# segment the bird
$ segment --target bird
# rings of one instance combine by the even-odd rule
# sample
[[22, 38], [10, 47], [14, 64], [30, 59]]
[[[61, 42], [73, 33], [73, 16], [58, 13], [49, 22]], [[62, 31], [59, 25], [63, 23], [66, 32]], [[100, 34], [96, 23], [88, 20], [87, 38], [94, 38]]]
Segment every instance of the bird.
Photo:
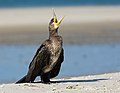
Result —
[[63, 21], [64, 17], [62, 17], [59, 21], [57, 18], [54, 9], [53, 12], [53, 16], [49, 23], [49, 27], [48, 25], [49, 31], [49, 35], [48, 39], [44, 41], [38, 49], [35, 55], [29, 65], [29, 68], [27, 74], [22, 78], [16, 82], [16, 84], [19, 83], [33, 83], [36, 77], [39, 76], [40, 76], [41, 80], [41, 82], [47, 84], [51, 83], [50, 79], [55, 77], [59, 74], [61, 66], [62, 62], [63, 64], [64, 58], [64, 53], [63, 44], [63, 40], [62, 35], [61, 37], [58, 33], [58, 29], [61, 22]]

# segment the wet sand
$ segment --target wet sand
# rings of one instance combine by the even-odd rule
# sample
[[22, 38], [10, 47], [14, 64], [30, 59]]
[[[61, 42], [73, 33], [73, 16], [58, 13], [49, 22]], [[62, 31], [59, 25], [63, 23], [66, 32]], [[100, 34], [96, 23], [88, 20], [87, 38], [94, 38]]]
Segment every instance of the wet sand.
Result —
[[[64, 40], [64, 44], [85, 44], [108, 43], [120, 43], [120, 23], [97, 23], [95, 24], [82, 24], [80, 25], [76, 24], [72, 24], [61, 26], [61, 28], [59, 30], [60, 36], [61, 34]], [[39, 44], [44, 41], [44, 40], [48, 38], [48, 31], [46, 30], [47, 26], [43, 26], [45, 27], [41, 30], [39, 26], [38, 26], [31, 27], [26, 27], [14, 28], [16, 27], [9, 28], [11, 31], [7, 31], [5, 28], [4, 31], [0, 31], [0, 43], [3, 44]], [[41, 27], [43, 27], [42, 25]]]
[[[56, 13], [58, 17], [58, 19], [65, 15], [66, 16], [59, 29], [59, 33], [63, 36], [64, 42], [64, 44], [85, 44], [104, 43], [119, 43], [120, 41], [120, 6], [110, 6], [106, 7], [102, 6], [96, 7], [98, 6], [93, 7], [87, 6], [85, 7], [55, 7]], [[28, 8], [4, 9], [0, 9], [0, 21], [1, 19], [0, 26], [0, 44], [39, 44], [45, 40], [47, 37], [48, 39], [48, 23], [52, 16], [52, 12], [51, 7], [43, 8], [45, 7], [41, 8], [37, 7], [39, 8]]]

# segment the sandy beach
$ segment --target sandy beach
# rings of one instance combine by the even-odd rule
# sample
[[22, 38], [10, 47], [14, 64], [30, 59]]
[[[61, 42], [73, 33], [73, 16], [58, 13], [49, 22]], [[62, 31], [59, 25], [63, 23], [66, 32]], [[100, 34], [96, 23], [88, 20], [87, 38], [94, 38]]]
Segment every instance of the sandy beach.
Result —
[[93, 75], [77, 77], [72, 77], [60, 79], [54, 79], [51, 81], [55, 81], [58, 83], [47, 84], [43, 84], [38, 82], [36, 83], [32, 83], [16, 84], [4, 84], [0, 85], [0, 93], [119, 93], [120, 91], [120, 86], [119, 88], [120, 84], [120, 72], [116, 72], [118, 73], [112, 73], [97, 75]]
[[[57, 14], [58, 19], [64, 16], [66, 17], [60, 26], [59, 33], [63, 36], [65, 45], [66, 44], [74, 44], [93, 43], [119, 43], [120, 41], [120, 33], [119, 35], [120, 27], [120, 6], [87, 6], [83, 7], [54, 7], [55, 10]], [[0, 9], [0, 43], [3, 44], [39, 44], [48, 37], [48, 25], [49, 21], [52, 17], [52, 7], [45, 7], [47, 8], [41, 7], [42, 8], [38, 7], [34, 8], [22, 8]]]

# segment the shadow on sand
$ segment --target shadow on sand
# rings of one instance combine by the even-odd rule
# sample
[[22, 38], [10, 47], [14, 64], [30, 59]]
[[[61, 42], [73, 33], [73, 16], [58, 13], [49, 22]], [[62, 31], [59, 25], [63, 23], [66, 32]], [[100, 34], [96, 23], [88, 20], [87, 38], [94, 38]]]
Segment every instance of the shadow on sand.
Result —
[[[108, 78], [104, 78], [102, 79], [97, 79], [85, 80], [61, 80], [55, 81], [51, 81], [51, 83], [66, 83], [70, 82], [74, 83], [81, 82], [95, 82], [99, 81], [110, 80]], [[39, 82], [33, 82], [36, 83], [41, 83], [41, 81], [37, 81]]]

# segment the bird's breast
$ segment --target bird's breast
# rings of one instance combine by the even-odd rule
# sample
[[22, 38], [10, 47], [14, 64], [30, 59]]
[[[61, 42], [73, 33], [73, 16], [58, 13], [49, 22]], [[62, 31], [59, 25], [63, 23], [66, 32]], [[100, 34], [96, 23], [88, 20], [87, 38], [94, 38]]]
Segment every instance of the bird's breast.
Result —
[[56, 52], [57, 52], [61, 49], [62, 45], [61, 44], [57, 42], [58, 43], [54, 42], [53, 41], [51, 48], [52, 46], [51, 50], [52, 48], [53, 53]]
[[61, 36], [57, 36], [55, 37], [51, 37], [50, 40], [51, 42], [49, 48], [52, 55], [60, 54], [58, 53], [61, 51], [62, 47], [62, 37]]

